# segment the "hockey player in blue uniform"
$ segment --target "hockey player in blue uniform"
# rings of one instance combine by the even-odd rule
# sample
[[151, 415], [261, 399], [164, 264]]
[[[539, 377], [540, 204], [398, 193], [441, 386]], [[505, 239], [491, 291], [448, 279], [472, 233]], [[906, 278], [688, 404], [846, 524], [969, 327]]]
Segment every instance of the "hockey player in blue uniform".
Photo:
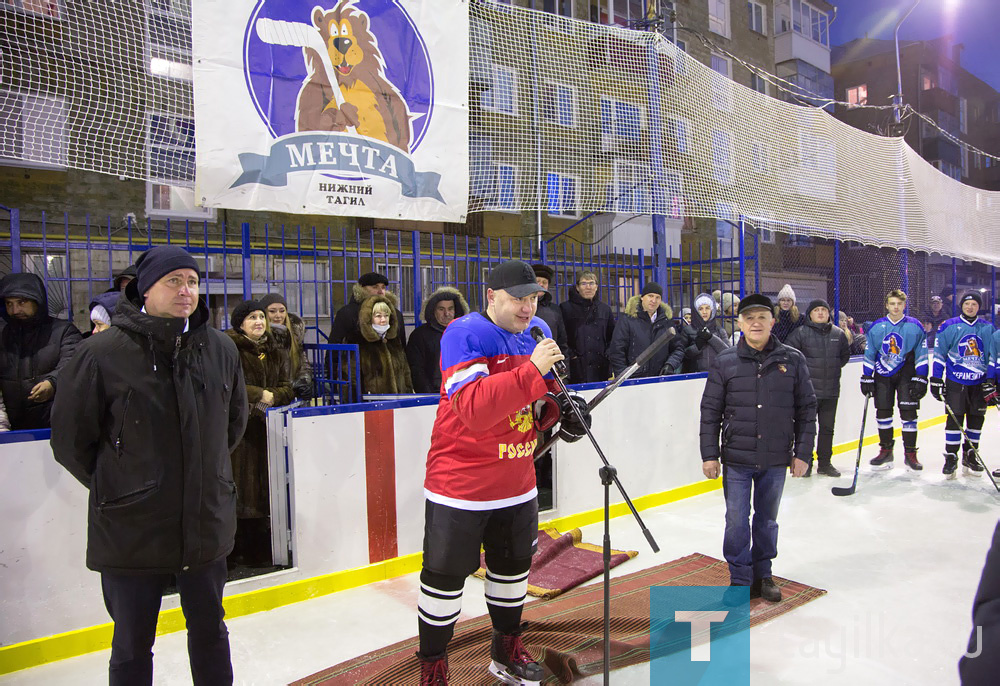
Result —
[[917, 412], [920, 400], [926, 393], [928, 385], [928, 366], [926, 340], [922, 325], [915, 318], [904, 315], [907, 295], [897, 288], [886, 295], [887, 316], [876, 321], [868, 330], [861, 381], [861, 390], [866, 396], [874, 397], [879, 435], [880, 453], [869, 463], [877, 469], [891, 469], [893, 460], [893, 413], [897, 397], [902, 423], [902, 435], [904, 447], [904, 462], [910, 470], [919, 471], [923, 468], [917, 458]]
[[973, 447], [977, 449], [987, 407], [986, 395], [996, 392], [989, 366], [992, 358], [994, 327], [977, 317], [982, 305], [982, 298], [978, 293], [970, 292], [962, 296], [959, 304], [961, 315], [942, 322], [936, 336], [933, 359], [933, 372], [930, 381], [931, 393], [937, 399], [946, 403], [952, 414], [946, 417], [945, 438], [945, 462], [942, 473], [952, 480], [956, 475], [959, 448], [962, 442], [961, 426], [964, 420], [968, 439], [965, 444], [962, 457], [963, 470], [966, 475], [981, 476], [983, 468], [972, 452]]

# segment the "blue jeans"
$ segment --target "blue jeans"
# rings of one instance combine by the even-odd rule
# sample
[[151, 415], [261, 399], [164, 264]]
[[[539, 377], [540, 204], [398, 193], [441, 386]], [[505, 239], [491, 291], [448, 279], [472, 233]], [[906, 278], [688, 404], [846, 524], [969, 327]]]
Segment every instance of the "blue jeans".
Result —
[[[740, 585], [749, 585], [753, 581], [771, 576], [771, 562], [777, 555], [778, 526], [776, 519], [788, 466], [758, 469], [750, 466], [736, 465], [723, 465], [723, 486], [726, 505], [726, 525], [723, 546], [724, 556], [729, 565], [731, 582]], [[752, 527], [750, 521], [751, 496], [753, 504]]]

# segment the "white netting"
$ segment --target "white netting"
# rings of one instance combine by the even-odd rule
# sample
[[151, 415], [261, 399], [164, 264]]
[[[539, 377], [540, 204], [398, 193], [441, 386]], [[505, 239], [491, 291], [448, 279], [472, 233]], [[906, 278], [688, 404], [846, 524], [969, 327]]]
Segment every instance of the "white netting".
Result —
[[471, 209], [539, 209], [570, 215], [596, 211], [735, 219], [741, 214], [760, 227], [902, 248], [932, 251], [991, 263], [1000, 258], [1000, 194], [968, 187], [940, 173], [899, 139], [874, 136], [839, 122], [823, 110], [792, 105], [743, 87], [690, 57], [659, 34], [591, 24], [519, 8], [476, 2], [472, 6], [471, 62], [473, 115]]
[[[473, 0], [471, 6], [470, 67], [470, 209], [533, 210], [578, 217], [593, 211], [735, 219], [742, 214], [759, 227], [929, 251], [992, 263], [1000, 261], [1000, 194], [967, 187], [941, 174], [897, 138], [878, 137], [844, 125], [822, 110], [791, 105], [742, 87], [685, 54], [659, 34], [571, 20], [559, 16]], [[194, 126], [192, 110], [190, 0], [0, 0], [0, 156], [160, 182], [166, 194], [192, 183], [194, 174]]]
[[190, 0], [0, 0], [0, 156], [183, 186], [193, 182], [194, 174]]

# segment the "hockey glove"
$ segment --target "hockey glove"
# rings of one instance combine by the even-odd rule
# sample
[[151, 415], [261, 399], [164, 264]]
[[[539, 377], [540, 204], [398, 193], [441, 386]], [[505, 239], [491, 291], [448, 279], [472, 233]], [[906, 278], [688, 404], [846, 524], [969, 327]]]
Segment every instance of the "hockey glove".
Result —
[[910, 399], [914, 401], [918, 401], [926, 395], [928, 387], [928, 378], [925, 376], [915, 376], [910, 378], [910, 387], [909, 391]]
[[295, 379], [292, 385], [293, 392], [296, 398], [303, 400], [309, 400], [314, 397], [312, 380], [305, 378]]
[[592, 422], [588, 405], [583, 397], [574, 393], [570, 393], [568, 401], [565, 395], [558, 396], [561, 413], [561, 421], [558, 436], [568, 443], [576, 442], [586, 435], [586, 430], [579, 420], [570, 403], [574, 403], [579, 410], [586, 424], [586, 428], [590, 427]]
[[875, 391], [875, 382], [873, 376], [863, 375], [860, 380], [860, 385], [861, 391], [865, 397], [874, 397]]
[[561, 408], [556, 396], [552, 393], [547, 393], [534, 403], [533, 410], [536, 431], [546, 431], [552, 428], [559, 421], [561, 414]]
[[[935, 377], [930, 378], [930, 388], [932, 396], [937, 400], [943, 402], [945, 401], [945, 388], [943, 379]], [[984, 395], [985, 393], [985, 385], [984, 387]]]
[[1000, 404], [1000, 394], [994, 381], [988, 380], [983, 382], [982, 386], [982, 390], [985, 402], [989, 405], [996, 405]]
[[704, 348], [708, 344], [712, 337], [711, 331], [707, 327], [701, 329], [697, 334], [695, 338], [695, 343], [699, 350]]
[[675, 370], [670, 364], [664, 364], [660, 372], [660, 376], [667, 376], [675, 374]]

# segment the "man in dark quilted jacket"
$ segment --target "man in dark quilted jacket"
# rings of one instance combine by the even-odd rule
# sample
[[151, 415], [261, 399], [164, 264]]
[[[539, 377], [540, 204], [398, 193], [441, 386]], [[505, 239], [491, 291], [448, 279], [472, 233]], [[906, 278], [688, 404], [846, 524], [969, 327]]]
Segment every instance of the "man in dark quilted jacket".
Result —
[[742, 335], [737, 345], [721, 352], [710, 369], [701, 404], [701, 453], [705, 478], [715, 479], [722, 475], [726, 510], [726, 525], [722, 552], [729, 565], [731, 586], [751, 586], [750, 595], [771, 602], [781, 601], [781, 590], [772, 580], [771, 565], [777, 553], [777, 514], [788, 468], [796, 478], [804, 475], [811, 464], [816, 430], [815, 425], [817, 403], [805, 358], [798, 350], [782, 344], [771, 332], [775, 322], [770, 299], [754, 293], [739, 302], [738, 323]]

